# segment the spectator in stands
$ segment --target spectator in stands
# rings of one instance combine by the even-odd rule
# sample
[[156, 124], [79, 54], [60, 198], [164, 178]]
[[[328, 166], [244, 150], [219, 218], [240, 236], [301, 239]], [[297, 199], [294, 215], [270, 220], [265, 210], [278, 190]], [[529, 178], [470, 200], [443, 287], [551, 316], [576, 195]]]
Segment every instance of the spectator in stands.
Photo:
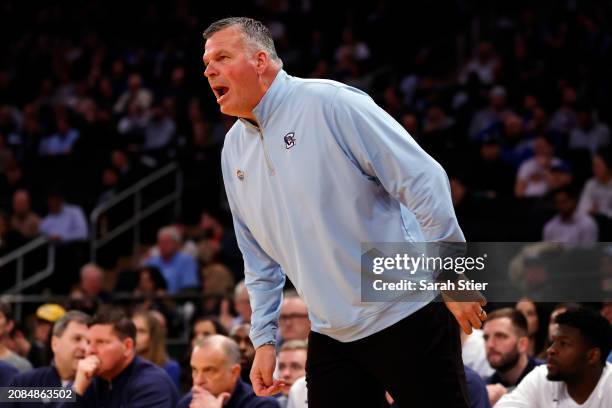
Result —
[[52, 332], [53, 326], [59, 319], [63, 317], [66, 312], [62, 306], [52, 303], [46, 303], [37, 308], [35, 316], [36, 320], [33, 331], [33, 336], [31, 340], [27, 355], [27, 359], [31, 362], [34, 367], [39, 367], [48, 365], [51, 361], [52, 357], [51, 349]]
[[311, 324], [309, 319], [307, 307], [303, 300], [299, 297], [295, 291], [288, 291], [284, 294], [284, 298], [280, 309], [279, 322], [279, 334], [282, 342], [293, 340], [306, 340], [310, 332]]
[[4, 210], [9, 211], [11, 204], [10, 200], [17, 190], [24, 189], [31, 191], [31, 183], [25, 175], [21, 166], [17, 161], [11, 160], [6, 167], [4, 173], [0, 173], [0, 210]]
[[234, 327], [230, 333], [230, 337], [235, 341], [239, 348], [241, 356], [241, 380], [250, 385], [251, 381], [249, 376], [254, 359], [255, 354], [255, 350], [251, 340], [250, 339], [249, 334], [251, 326], [249, 323], [243, 323]]
[[570, 85], [565, 85], [562, 90], [561, 105], [554, 113], [551, 118], [549, 125], [550, 129], [567, 136], [577, 125], [577, 115], [575, 108], [577, 97], [576, 88]]
[[140, 406], [165, 408], [175, 406], [178, 399], [177, 391], [172, 381], [166, 372], [152, 363], [137, 356], [135, 351], [136, 329], [133, 323], [124, 313], [117, 309], [108, 309], [98, 313], [88, 325], [87, 340], [87, 357], [79, 361], [73, 387], [77, 399], [76, 403], [68, 402], [64, 407], [127, 406]]
[[149, 116], [143, 109], [138, 102], [134, 100], [128, 105], [127, 114], [120, 119], [117, 126], [117, 130], [122, 137], [121, 140], [121, 145], [126, 146], [129, 150], [134, 151], [143, 143], [144, 137], [145, 129], [149, 120]]
[[220, 321], [228, 331], [230, 330], [235, 316], [230, 313], [230, 298], [234, 288], [234, 280], [231, 271], [224, 265], [220, 263], [213, 263], [202, 268], [201, 273], [202, 289], [203, 298], [198, 307], [198, 315], [210, 315], [208, 314], [218, 315]]
[[88, 231], [86, 218], [82, 208], [76, 205], [69, 204], [64, 201], [64, 195], [58, 190], [53, 190], [48, 193], [47, 200], [49, 212], [43, 219], [40, 226], [41, 232], [52, 240], [57, 242], [66, 243], [85, 240], [88, 238]]
[[527, 407], [531, 408], [560, 407], [572, 407], [605, 408], [610, 406], [610, 390], [612, 390], [612, 364], [606, 362], [606, 357], [610, 351], [612, 340], [612, 329], [608, 321], [595, 312], [587, 309], [568, 310], [557, 316], [553, 336], [553, 342], [547, 351], [547, 365], [537, 367], [528, 375], [523, 380], [513, 392], [503, 397], [495, 408], [506, 408]]
[[610, 136], [610, 130], [608, 126], [595, 119], [594, 115], [593, 108], [587, 105], [580, 105], [577, 109], [578, 126], [570, 132], [568, 144], [570, 149], [588, 149], [593, 156], [601, 148], [609, 146], [611, 141]]
[[39, 149], [39, 156], [58, 156], [71, 154], [74, 146], [80, 136], [80, 132], [76, 129], [72, 127], [66, 115], [64, 114], [58, 114], [56, 121], [57, 132], [49, 137], [42, 140]]
[[520, 198], [543, 197], [549, 190], [549, 176], [552, 166], [561, 166], [562, 162], [559, 158], [554, 156], [554, 147], [551, 141], [543, 136], [538, 136], [533, 143], [535, 156], [521, 163], [518, 171], [515, 189], [515, 195]]
[[160, 253], [149, 258], [145, 264], [159, 268], [167, 283], [169, 293], [173, 294], [177, 293], [181, 290], [197, 287], [198, 283], [197, 262], [193, 257], [179, 251], [182, 243], [180, 234], [176, 227], [169, 226], [160, 229], [158, 233], [157, 244]]
[[13, 212], [10, 220], [11, 228], [20, 233], [24, 238], [29, 240], [35, 238], [39, 233], [39, 228], [41, 220], [39, 216], [31, 209], [30, 196], [29, 191], [22, 189], [18, 189], [13, 195]]
[[485, 85], [490, 85], [494, 83], [499, 73], [500, 63], [499, 59], [495, 55], [493, 45], [487, 41], [481, 41], [478, 45], [476, 55], [471, 59], [467, 63], [463, 68], [459, 77], [459, 82], [465, 84], [467, 81], [470, 74], [476, 74], [480, 82]]
[[257, 397], [250, 386], [240, 379], [241, 368], [240, 363], [240, 352], [236, 343], [227, 337], [219, 335], [212, 335], [197, 343], [192, 352], [191, 362], [193, 386], [190, 392], [180, 400], [177, 408], [206, 408], [210, 407], [245, 408], [278, 408], [277, 402], [272, 398]]
[[521, 298], [515, 305], [515, 309], [522, 313], [526, 320], [527, 320], [528, 328], [527, 332], [529, 340], [528, 351], [528, 355], [533, 357], [539, 355], [544, 346], [545, 332], [540, 324], [540, 316], [538, 312], [538, 306], [535, 302], [528, 298]]
[[554, 194], [555, 204], [558, 214], [546, 223], [543, 230], [543, 240], [548, 241], [579, 245], [588, 245], [597, 242], [598, 238], [598, 226], [590, 215], [580, 213], [576, 211], [577, 205], [577, 195], [573, 188], [569, 187], [558, 189]]
[[24, 372], [29, 370], [32, 368], [32, 364], [27, 360], [21, 357], [7, 347], [9, 335], [13, 328], [14, 324], [11, 305], [3, 301], [0, 301], [0, 361], [13, 365], [20, 372]]
[[180, 367], [177, 361], [170, 358], [166, 350], [166, 331], [153, 312], [147, 311], [139, 311], [133, 315], [132, 320], [136, 328], [136, 351], [137, 355], [163, 368], [173, 381], [178, 389], [180, 388]]
[[114, 113], [119, 115], [123, 114], [128, 107], [132, 102], [136, 103], [144, 112], [150, 107], [153, 102], [154, 97], [153, 93], [142, 85], [142, 78], [139, 74], [135, 73], [129, 76], [128, 81], [128, 88], [124, 93], [120, 95], [114, 106]]
[[278, 365], [279, 379], [283, 381], [284, 385], [282, 388], [282, 395], [277, 399], [281, 408], [286, 408], [288, 397], [291, 387], [297, 379], [306, 375], [307, 343], [305, 340], [292, 340], [284, 342], [278, 353]]
[[[483, 328], [486, 351], [489, 363], [496, 371], [486, 382], [491, 385], [499, 384], [506, 388], [516, 386], [535, 367], [541, 363], [528, 355], [528, 322], [520, 311], [510, 308], [494, 310], [488, 316]], [[496, 401], [489, 392], [490, 401], [493, 406]]]
[[[66, 387], [75, 379], [78, 363], [85, 357], [87, 345], [86, 339], [90, 317], [80, 311], [69, 311], [56, 321], [53, 327], [51, 342], [51, 347], [53, 351], [53, 357], [52, 364], [23, 373], [15, 377], [10, 386], [15, 387]], [[33, 406], [28, 403], [19, 404], [15, 406]], [[40, 407], [49, 407], [41, 402]]]
[[241, 280], [236, 286], [234, 290], [234, 308], [238, 314], [232, 323], [232, 327], [242, 324], [246, 323], [250, 324], [252, 311], [250, 304], [249, 296], [244, 280]]
[[[563, 302], [555, 305], [550, 315], [549, 320], [547, 332], [547, 348], [552, 343], [553, 339], [553, 333], [555, 328], [556, 322], [556, 317], [561, 314], [569, 310], [576, 310], [581, 308], [580, 304], [572, 302]], [[543, 358], [546, 358], [546, 352], [543, 353]]]
[[512, 193], [512, 186], [514, 182], [514, 169], [501, 159], [501, 142], [498, 135], [490, 135], [482, 139], [479, 149], [479, 155], [473, 163], [469, 170], [468, 183], [475, 191], [479, 195], [489, 199], [497, 199], [509, 197]]
[[196, 318], [192, 326], [190, 338], [192, 348], [199, 341], [211, 335], [215, 334], [219, 334], [225, 336], [228, 334], [224, 327], [215, 316], [204, 316], [202, 317]]
[[581, 194], [578, 209], [578, 213], [594, 215], [600, 214], [608, 218], [612, 218], [612, 153], [608, 150], [599, 150], [592, 160], [592, 166], [593, 178], [587, 181]]
[[172, 118], [168, 114], [165, 107], [159, 105], [152, 107], [151, 116], [144, 130], [144, 142], [142, 148], [144, 151], [151, 152], [158, 152], [170, 146], [174, 138], [176, 130], [176, 125]]
[[498, 86], [493, 87], [489, 93], [489, 106], [479, 111], [474, 115], [468, 131], [471, 140], [477, 140], [483, 136], [483, 132], [503, 121], [504, 116], [512, 112], [506, 107], [507, 97], [507, 93], [504, 87], [498, 85]]
[[82, 266], [80, 270], [80, 279], [79, 286], [85, 296], [102, 303], [109, 300], [109, 295], [104, 290], [105, 272], [101, 267], [93, 263], [89, 263]]

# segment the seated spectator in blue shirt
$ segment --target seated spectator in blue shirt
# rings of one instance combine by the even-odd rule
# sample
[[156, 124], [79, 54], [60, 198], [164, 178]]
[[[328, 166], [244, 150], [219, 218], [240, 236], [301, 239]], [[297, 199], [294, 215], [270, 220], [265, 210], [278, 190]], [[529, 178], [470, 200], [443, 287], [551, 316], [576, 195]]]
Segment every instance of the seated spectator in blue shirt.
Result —
[[[538, 365], [543, 363], [528, 356], [529, 347], [528, 326], [527, 320], [522, 313], [515, 309], [509, 308], [504, 308], [490, 312], [483, 328], [487, 359], [492, 368], [496, 370], [492, 376], [487, 379], [487, 384], [492, 385], [499, 384], [507, 389], [516, 387], [524, 377]], [[491, 405], [495, 405], [498, 400], [491, 398], [493, 387], [488, 387]], [[501, 397], [503, 393], [495, 392], [497, 398]]]
[[[11, 387], [65, 387], [74, 380], [79, 361], [85, 357], [87, 343], [86, 339], [90, 317], [79, 311], [69, 311], [54, 324], [51, 341], [51, 347], [54, 354], [52, 364], [47, 366], [34, 369], [18, 375], [12, 380]], [[25, 406], [30, 407], [37, 406], [49, 408], [60, 404], [26, 403], [14, 403], [10, 406]]]
[[240, 379], [241, 367], [240, 363], [241, 357], [238, 345], [230, 338], [220, 335], [211, 335], [196, 343], [190, 362], [192, 370], [193, 386], [192, 390], [179, 401], [177, 408], [191, 408], [216, 406], [228, 408], [279, 408], [278, 404], [274, 398], [266, 397], [257, 397], [250, 386]]
[[88, 236], [87, 222], [84, 212], [79, 206], [65, 203], [63, 194], [56, 190], [49, 192], [47, 199], [49, 212], [43, 219], [40, 226], [40, 231], [51, 239], [59, 242], [66, 243], [74, 241], [86, 240]]
[[136, 356], [135, 344], [136, 338], [136, 328], [131, 320], [119, 309], [106, 309], [98, 313], [89, 324], [87, 335], [87, 356], [79, 361], [74, 383], [72, 387], [76, 395], [76, 402], [67, 402], [62, 406], [67, 408], [91, 407], [147, 407], [170, 408], [175, 407], [178, 399], [177, 391], [172, 381], [166, 372], [152, 363]]
[[157, 245], [159, 249], [159, 255], [155, 255], [149, 258], [144, 264], [159, 268], [168, 285], [168, 293], [174, 294], [183, 289], [190, 288], [198, 286], [198, 266], [195, 258], [180, 251], [182, 241], [178, 228], [170, 226], [159, 229], [157, 240]]
[[80, 135], [79, 131], [70, 127], [70, 124], [65, 116], [59, 115], [57, 119], [57, 132], [49, 137], [42, 140], [39, 149], [39, 156], [50, 156], [67, 155], [71, 153], [74, 145]]
[[180, 387], [180, 367], [177, 361], [170, 358], [167, 353], [165, 340], [166, 336], [166, 331], [164, 327], [157, 318], [154, 312], [142, 310], [133, 314], [132, 319], [136, 327], [136, 350], [138, 355], [143, 358], [154, 363], [165, 370], [171, 378], [179, 390]]

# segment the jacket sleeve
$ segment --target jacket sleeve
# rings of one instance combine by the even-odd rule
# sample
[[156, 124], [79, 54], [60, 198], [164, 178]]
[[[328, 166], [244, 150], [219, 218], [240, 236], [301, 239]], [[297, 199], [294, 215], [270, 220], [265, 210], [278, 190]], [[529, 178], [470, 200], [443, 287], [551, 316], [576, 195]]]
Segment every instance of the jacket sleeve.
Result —
[[465, 238], [458, 224], [452, 203], [448, 178], [442, 167], [418, 145], [403, 127], [381, 108], [366, 94], [354, 88], [343, 87], [338, 89], [331, 101], [331, 126], [338, 143], [348, 157], [361, 172], [375, 182], [380, 182], [389, 194], [399, 201], [414, 214], [427, 241], [465, 242]]
[[232, 214], [235, 233], [238, 245], [243, 255], [244, 265], [245, 282], [249, 295], [252, 312], [250, 337], [255, 349], [266, 343], [275, 341], [278, 328], [278, 320], [282, 299], [282, 293], [285, 282], [285, 275], [279, 264], [264, 251], [253, 236], [241, 217], [239, 208], [233, 195], [230, 183], [231, 174], [226, 167], [224, 158], [222, 164], [223, 176], [228, 200]]

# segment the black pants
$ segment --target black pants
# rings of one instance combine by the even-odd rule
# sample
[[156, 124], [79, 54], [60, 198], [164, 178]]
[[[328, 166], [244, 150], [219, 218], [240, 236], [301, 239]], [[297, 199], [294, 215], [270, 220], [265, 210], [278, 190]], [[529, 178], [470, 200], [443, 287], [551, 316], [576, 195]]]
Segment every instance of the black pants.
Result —
[[377, 408], [386, 406], [383, 392], [388, 391], [400, 408], [468, 408], [468, 401], [458, 323], [442, 302], [432, 302], [417, 312], [392, 326], [366, 338], [353, 342], [343, 343], [322, 334], [311, 332], [309, 338], [307, 366], [308, 408], [349, 407]]

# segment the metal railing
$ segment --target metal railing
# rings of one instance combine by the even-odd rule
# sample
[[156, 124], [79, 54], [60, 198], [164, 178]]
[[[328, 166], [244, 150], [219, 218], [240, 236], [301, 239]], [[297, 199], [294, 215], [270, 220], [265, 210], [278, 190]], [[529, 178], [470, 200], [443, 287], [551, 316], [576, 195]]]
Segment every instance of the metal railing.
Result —
[[[15, 285], [9, 289], [5, 291], [5, 294], [17, 294], [41, 281], [49, 276], [53, 273], [55, 261], [55, 247], [46, 236], [41, 236], [26, 244], [0, 259], [0, 269], [12, 262], [16, 262], [16, 274]], [[47, 259], [46, 266], [39, 271], [33, 273], [28, 277], [24, 279], [24, 264], [26, 256], [44, 246], [47, 246]], [[14, 312], [16, 320], [21, 318], [21, 303], [16, 305]]]
[[[133, 250], [136, 252], [140, 244], [140, 222], [161, 209], [173, 203], [175, 216], [180, 214], [182, 187], [182, 174], [177, 163], [170, 163], [144, 178], [138, 182], [114, 196], [104, 203], [96, 207], [92, 212], [90, 216], [90, 258], [92, 262], [96, 262], [97, 252], [103, 247], [125, 232], [133, 228]], [[98, 229], [99, 219], [112, 208], [128, 199], [134, 197], [133, 208], [133, 214], [131, 218], [125, 221], [100, 237], [98, 237]], [[174, 173], [175, 187], [171, 193], [165, 195], [149, 205], [146, 208], [142, 208], [142, 191], [164, 177]]]

